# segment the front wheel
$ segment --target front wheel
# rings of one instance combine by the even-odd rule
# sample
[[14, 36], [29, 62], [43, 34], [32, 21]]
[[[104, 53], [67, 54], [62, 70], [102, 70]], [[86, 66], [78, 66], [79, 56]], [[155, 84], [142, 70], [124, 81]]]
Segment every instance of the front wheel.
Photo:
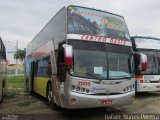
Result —
[[57, 109], [57, 106], [54, 102], [53, 93], [51, 84], [49, 83], [47, 87], [47, 103], [51, 108], [56, 109]]

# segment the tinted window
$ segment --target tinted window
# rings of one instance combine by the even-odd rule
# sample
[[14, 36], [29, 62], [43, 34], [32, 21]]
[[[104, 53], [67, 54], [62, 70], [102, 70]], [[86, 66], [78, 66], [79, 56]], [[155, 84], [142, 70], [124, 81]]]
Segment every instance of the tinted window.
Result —
[[124, 20], [123, 17], [122, 17], [105, 12], [100, 11], [92, 9], [87, 8], [70, 6], [69, 8], [68, 6], [68, 33], [82, 34], [89, 35], [100, 36], [104, 36], [110, 38], [121, 39], [126, 40], [130, 40], [128, 30], [127, 28]]
[[49, 57], [45, 57], [47, 58], [44, 58], [36, 62], [36, 66], [37, 70], [35, 74], [37, 75], [35, 76], [40, 76], [47, 77], [51, 76], [52, 71], [51, 70], [51, 63]]
[[129, 66], [128, 61], [130, 58], [131, 51], [129, 50], [132, 48], [121, 46], [108, 44], [93, 42], [80, 41], [76, 40], [70, 40], [69, 43], [70, 44], [73, 46], [74, 62], [74, 66], [71, 70], [71, 74], [78, 76], [91, 78], [108, 79], [119, 79], [127, 77], [131, 77], [131, 73], [129, 71]]

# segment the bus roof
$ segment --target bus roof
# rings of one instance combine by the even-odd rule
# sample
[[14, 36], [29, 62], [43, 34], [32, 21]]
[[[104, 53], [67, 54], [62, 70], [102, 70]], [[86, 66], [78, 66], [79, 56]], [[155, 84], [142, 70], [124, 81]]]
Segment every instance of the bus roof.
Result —
[[104, 12], [114, 15], [121, 17], [124, 19], [124, 17], [117, 14], [111, 13], [112, 12], [107, 12], [107, 11], [94, 8], [87, 7], [74, 5], [69, 5], [62, 7], [54, 16], [54, 17], [52, 17], [50, 21], [41, 29], [38, 33], [30, 42], [27, 46], [27, 47], [33, 42], [31, 41], [35, 41], [34, 40], [43, 29], [49, 24], [51, 20], [55, 18], [55, 17], [60, 11], [64, 9], [66, 9], [71, 6], [75, 7], [79, 7], [83, 8], [92, 9], [97, 11]]
[[54, 16], [55, 17], [52, 17], [48, 23], [41, 29], [38, 33], [30, 42], [27, 46], [27, 47], [33, 42], [31, 41], [35, 41], [34, 40], [43, 29], [49, 24], [51, 20], [55, 18], [58, 13], [63, 9], [66, 7], [62, 7]]
[[135, 39], [133, 38], [138, 38], [151, 39], [160, 40], [160, 38], [153, 37], [151, 36], [131, 36], [131, 38]]
[[124, 18], [123, 16], [113, 13], [109, 12], [105, 10], [100, 10], [102, 9], [88, 7], [75, 5], [67, 5], [66, 8], [73, 6], [74, 7], [78, 7], [90, 9], [98, 11], [107, 13], [118, 16]]

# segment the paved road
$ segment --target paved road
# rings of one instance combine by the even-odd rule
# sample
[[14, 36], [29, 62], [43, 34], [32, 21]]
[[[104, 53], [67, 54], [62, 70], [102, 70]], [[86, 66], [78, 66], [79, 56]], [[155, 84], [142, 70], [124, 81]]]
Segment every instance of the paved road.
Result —
[[44, 100], [36, 96], [32, 96], [28, 95], [24, 96], [17, 96], [17, 97], [5, 100], [4, 101], [2, 105], [0, 105], [0, 114], [3, 114], [0, 118], [8, 116], [9, 117], [18, 117], [19, 119], [30, 120], [45, 120], [49, 119], [54, 120], [79, 120], [83, 119], [84, 120], [105, 120], [105, 117], [109, 117], [110, 114], [133, 114], [131, 113], [138, 114], [160, 114], [160, 93], [156, 92], [154, 93], [146, 93], [136, 94], [136, 98], [135, 102], [131, 105], [126, 106], [122, 107], [110, 108], [103, 108], [89, 109], [69, 110], [62, 110], [64, 109], [54, 110], [52, 109], [47, 106]]

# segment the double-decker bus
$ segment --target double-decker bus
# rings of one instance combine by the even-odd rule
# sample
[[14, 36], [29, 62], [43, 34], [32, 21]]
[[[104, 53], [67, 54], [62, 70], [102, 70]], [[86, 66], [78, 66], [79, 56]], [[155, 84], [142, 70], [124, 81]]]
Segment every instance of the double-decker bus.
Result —
[[7, 64], [6, 57], [6, 52], [5, 47], [2, 41], [1, 36], [0, 39], [0, 104], [3, 100], [3, 98], [5, 94], [6, 88], [6, 81], [7, 67], [6, 68]]
[[[111, 106], [131, 104], [133, 101], [135, 96], [133, 72], [133, 54], [131, 42], [128, 30], [124, 18], [118, 15], [103, 11], [84, 7], [70, 5], [70, 6], [62, 8], [51, 20], [37, 35], [26, 48], [25, 69], [25, 81], [27, 89], [40, 95], [47, 98], [48, 104], [53, 107], [58, 106], [71, 109], [82, 108], [90, 108]], [[140, 58], [140, 67], [144, 68], [141, 64], [146, 61], [144, 55], [138, 55]]]
[[[145, 71], [135, 71], [136, 85], [136, 91], [139, 92], [159, 91], [160, 91], [160, 39], [158, 38], [149, 37], [139, 36], [133, 36], [132, 39], [133, 49], [135, 52], [142, 53], [147, 55], [148, 65], [147, 70]], [[138, 63], [135, 58], [135, 66]]]

